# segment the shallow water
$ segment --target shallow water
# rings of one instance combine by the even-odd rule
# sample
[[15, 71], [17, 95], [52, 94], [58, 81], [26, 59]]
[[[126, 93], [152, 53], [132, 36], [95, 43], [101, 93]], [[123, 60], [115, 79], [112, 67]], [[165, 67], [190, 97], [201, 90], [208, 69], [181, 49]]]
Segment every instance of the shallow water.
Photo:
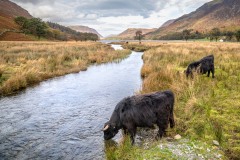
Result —
[[[132, 95], [141, 88], [141, 82], [140, 71], [143, 63], [141, 57], [143, 53], [132, 52], [129, 57], [117, 63], [110, 63], [99, 65], [89, 67], [87, 71], [82, 72], [75, 74], [71, 74], [45, 81], [34, 87], [25, 90], [14, 96], [6, 97], [0, 99], [0, 159], [104, 159], [104, 143], [103, 134], [101, 130], [104, 124], [110, 117], [115, 105], [124, 97]], [[113, 48], [120, 49], [118, 45], [113, 45]], [[119, 139], [117, 135], [115, 139]]]

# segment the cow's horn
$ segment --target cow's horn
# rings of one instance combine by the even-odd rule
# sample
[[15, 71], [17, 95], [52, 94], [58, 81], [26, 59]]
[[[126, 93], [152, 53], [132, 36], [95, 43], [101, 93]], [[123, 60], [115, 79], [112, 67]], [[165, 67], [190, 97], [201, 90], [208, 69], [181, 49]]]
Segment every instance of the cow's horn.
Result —
[[108, 129], [109, 127], [109, 125], [106, 125], [103, 130], [104, 131]]

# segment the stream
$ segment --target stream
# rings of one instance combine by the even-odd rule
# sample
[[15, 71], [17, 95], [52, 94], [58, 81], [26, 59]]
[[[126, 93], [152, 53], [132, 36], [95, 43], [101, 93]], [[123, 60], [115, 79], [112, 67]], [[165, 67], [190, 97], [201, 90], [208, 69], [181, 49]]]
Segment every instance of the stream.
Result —
[[[140, 71], [143, 64], [141, 57], [143, 53], [133, 51], [129, 57], [118, 62], [90, 66], [86, 71], [84, 71], [55, 78], [42, 82], [38, 85], [27, 89], [15, 95], [1, 98], [0, 101], [0, 160], [11, 159], [77, 159], [75, 160], [84, 159], [105, 159], [103, 134], [101, 130], [104, 124], [110, 117], [117, 103], [123, 98], [132, 95], [141, 88], [141, 80]], [[121, 49], [120, 45], [111, 45], [116, 49]], [[120, 135], [116, 135], [115, 140], [119, 139]]]

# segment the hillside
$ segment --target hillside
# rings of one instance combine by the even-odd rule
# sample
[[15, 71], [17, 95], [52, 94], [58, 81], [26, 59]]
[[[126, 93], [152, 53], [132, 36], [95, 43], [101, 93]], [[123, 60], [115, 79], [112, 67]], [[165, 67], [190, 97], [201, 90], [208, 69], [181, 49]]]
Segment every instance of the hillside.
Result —
[[[78, 41], [79, 40], [83, 41], [90, 40], [98, 40], [98, 36], [96, 34], [90, 33], [80, 33], [67, 27], [60, 25], [56, 23], [47, 22], [47, 23], [43, 21], [39, 18], [35, 18], [30, 15], [27, 11], [16, 4], [8, 0], [0, 0], [0, 40], [5, 41], [21, 41], [36, 40], [40, 40], [40, 38], [51, 40], [58, 40], [63, 41], [70, 40], [74, 40]], [[15, 22], [15, 17], [19, 17], [18, 22], [18, 26]]]
[[171, 19], [173, 20], [169, 20], [163, 24], [162, 25], [161, 27], [166, 27], [173, 23], [175, 20], [176, 19]]
[[143, 35], [147, 34], [148, 33], [152, 32], [156, 30], [156, 28], [149, 29], [139, 28], [130, 28], [126, 30], [116, 36], [112, 37], [108, 37], [108, 39], [114, 39], [129, 40], [134, 39], [136, 31], [141, 30]]
[[169, 34], [177, 32], [181, 32], [185, 29], [192, 29], [200, 32], [205, 33], [216, 27], [221, 29], [223, 31], [230, 30], [232, 31], [240, 28], [240, 1], [238, 0], [216, 0], [206, 3], [195, 11], [185, 15], [177, 19], [169, 25], [161, 27], [154, 32], [147, 34], [146, 38], [149, 39], [159, 39], [163, 36]]
[[104, 37], [100, 34], [94, 29], [86, 26], [77, 25], [75, 26], [67, 26], [70, 28], [78, 32], [85, 33], [92, 33], [97, 34], [99, 38], [103, 38]]
[[32, 16], [27, 11], [16, 4], [8, 0], [0, 0], [0, 40], [29, 40], [33, 39], [31, 37], [21, 33], [11, 32], [9, 32], [13, 30], [15, 31], [19, 29], [18, 27], [19, 26], [15, 24], [14, 19], [14, 18], [18, 16], [22, 16], [28, 18], [32, 18]]
[[14, 3], [8, 0], [0, 0], [0, 15], [3, 16], [7, 17], [8, 18], [13, 18], [18, 16], [22, 16], [28, 18], [32, 18], [32, 17], [26, 10]]

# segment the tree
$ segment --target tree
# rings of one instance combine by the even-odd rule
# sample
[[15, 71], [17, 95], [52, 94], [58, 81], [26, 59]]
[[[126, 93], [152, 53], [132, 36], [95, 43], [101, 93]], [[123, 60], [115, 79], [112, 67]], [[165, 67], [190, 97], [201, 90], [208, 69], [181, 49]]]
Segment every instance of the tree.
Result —
[[219, 39], [221, 35], [220, 29], [218, 28], [213, 28], [210, 32], [210, 37], [211, 37], [216, 40], [216, 43], [218, 39]]
[[27, 18], [20, 16], [18, 17], [17, 17], [14, 19], [15, 23], [19, 25], [21, 28], [19, 29], [24, 29], [22, 28], [24, 25], [28, 20]]
[[40, 38], [40, 37], [45, 35], [46, 33], [47, 25], [43, 22], [42, 21], [40, 18], [32, 18], [29, 23], [28, 26], [31, 33], [37, 36], [38, 36], [39, 40]]
[[[76, 41], [85, 41], [90, 40], [95, 41], [99, 40], [99, 38], [97, 34], [91, 33], [84, 33], [78, 32], [67, 27], [57, 24], [58, 23], [47, 22], [47, 25], [53, 29], [56, 30], [60, 31], [58, 32], [60, 33], [55, 34], [56, 31], [55, 30], [53, 35], [57, 35], [57, 36], [54, 36], [55, 39], [61, 40], [72, 39]], [[60, 34], [59, 35], [58, 37], [58, 34]], [[61, 35], [64, 34], [66, 35]]]
[[184, 40], [185, 38], [186, 42], [190, 37], [191, 33], [191, 30], [187, 29], [186, 29], [184, 30], [183, 30], [182, 34]]
[[24, 17], [17, 17], [16, 19], [15, 17], [15, 22], [20, 26], [22, 31], [26, 34], [32, 34], [36, 36], [40, 39], [41, 36], [45, 36], [46, 32], [47, 27], [48, 28], [45, 22], [41, 22], [43, 21], [39, 18], [36, 18], [28, 19]]
[[195, 39], [199, 39], [204, 38], [203, 34], [197, 30], [197, 32], [196, 30], [194, 34], [193, 35], [194, 40]]
[[55, 29], [52, 31], [53, 35], [54, 40], [55, 39], [59, 39], [59, 38], [61, 34], [62, 33], [58, 30]]
[[139, 41], [139, 44], [141, 44], [142, 32], [143, 31], [140, 30], [136, 31], [135, 35], [136, 33], [136, 37]]
[[227, 31], [225, 34], [225, 35], [229, 41], [231, 41], [234, 35], [234, 32], [230, 31]]
[[211, 40], [210, 41], [210, 42], [213, 41], [214, 38], [213, 37], [210, 33], [210, 32], [206, 34], [207, 39]]
[[238, 42], [240, 42], [240, 30], [238, 30], [237, 32], [236, 30], [235, 36]]

